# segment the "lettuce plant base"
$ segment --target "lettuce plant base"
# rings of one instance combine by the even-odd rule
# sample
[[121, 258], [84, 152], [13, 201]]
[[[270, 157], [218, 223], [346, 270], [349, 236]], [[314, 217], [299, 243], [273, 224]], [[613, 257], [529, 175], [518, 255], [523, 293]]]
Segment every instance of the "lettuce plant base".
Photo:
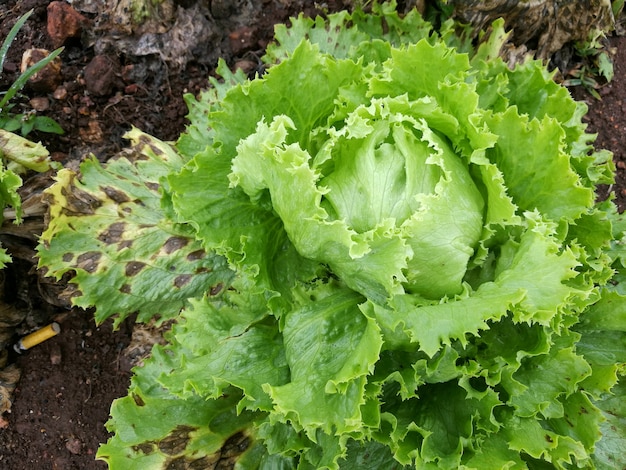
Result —
[[[111, 401], [115, 398], [125, 395], [128, 384], [128, 366], [121, 352], [129, 340], [130, 333], [127, 324], [123, 323], [121, 331], [112, 332], [109, 323], [97, 329], [90, 318], [73, 311], [63, 324], [63, 334], [18, 359], [23, 375], [16, 394], [12, 413], [7, 416], [8, 428], [0, 430], [0, 468], [106, 469], [106, 464], [94, 460], [97, 444], [106, 440], [106, 433], [103, 425], [107, 418]], [[590, 108], [588, 119], [591, 131], [599, 134], [596, 146], [614, 151], [618, 169], [617, 182], [614, 188], [620, 208], [624, 210], [626, 198], [626, 120], [624, 116], [626, 109], [626, 39], [616, 37], [611, 43], [617, 48], [615, 80], [602, 91], [603, 101], [598, 102], [580, 90], [574, 90], [575, 97], [588, 101]], [[172, 110], [173, 120], [150, 123], [156, 127], [147, 130], [162, 138], [170, 137], [174, 127], [183, 125], [182, 114]], [[77, 129], [67, 129], [66, 141], [48, 142], [55, 149], [70, 149], [81, 139]], [[175, 100], [176, 90], [198, 84], [188, 77], [169, 77], [172, 92], [171, 100]], [[156, 99], [144, 96], [138, 120], [154, 105], [153, 113], [158, 114]], [[105, 134], [119, 135], [120, 123], [100, 119]], [[61, 349], [61, 365], [51, 365], [51, 358]], [[93, 108], [99, 116], [104, 116], [107, 101]], [[36, 6], [45, 11], [46, 1], [28, 1], [28, 6]], [[64, 112], [52, 106], [51, 115]], [[39, 14], [39, 21], [45, 21], [45, 15]], [[33, 31], [42, 31], [38, 26], [33, 25]], [[84, 56], [83, 63], [89, 60], [89, 56]], [[133, 115], [127, 114], [126, 119], [131, 120]]]

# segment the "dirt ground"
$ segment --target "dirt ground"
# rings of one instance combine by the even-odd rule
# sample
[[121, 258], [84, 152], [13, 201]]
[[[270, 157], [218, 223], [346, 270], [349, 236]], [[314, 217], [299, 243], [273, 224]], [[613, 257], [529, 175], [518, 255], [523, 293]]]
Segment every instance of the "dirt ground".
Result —
[[[186, 109], [182, 96], [186, 92], [195, 93], [205, 87], [218, 57], [224, 57], [231, 66], [239, 66], [254, 74], [259, 58], [272, 35], [274, 25], [302, 11], [309, 15], [320, 13], [313, 1], [262, 0], [257, 3], [261, 8], [242, 12], [232, 7], [246, 2], [209, 1], [213, 31], [201, 49], [196, 45], [195, 56], [181, 68], [156, 55], [140, 56], [95, 46], [86, 39], [98, 25], [98, 13], [82, 12], [85, 19], [82, 35], [65, 40], [60, 80], [50, 90], [27, 89], [20, 104], [25, 110], [33, 106], [32, 98], [40, 98], [41, 114], [55, 118], [67, 132], [63, 136], [35, 133], [28, 135], [32, 140], [40, 141], [52, 152], [54, 160], [73, 167], [91, 151], [103, 161], [125, 146], [122, 134], [133, 125], [163, 140], [174, 140], [184, 130]], [[58, 336], [19, 356], [12, 354], [8, 361], [17, 364], [22, 374], [14, 393], [12, 409], [0, 419], [0, 469], [106, 469], [106, 464], [94, 460], [98, 445], [108, 438], [104, 427], [112, 400], [125, 394], [131, 373], [126, 349], [131, 339], [132, 323], [128, 320], [114, 333], [109, 322], [97, 328], [89, 312], [64, 309], [46, 302], [47, 295], [40, 294], [40, 284], [33, 268], [33, 258], [38, 222], [33, 220], [31, 233], [9, 233], [5, 226], [0, 233], [2, 243], [12, 249], [15, 263], [4, 271], [0, 301], [24, 313], [26, 320], [15, 329], [16, 338], [51, 320], [59, 321], [62, 331]], [[617, 168], [617, 183], [603, 192], [615, 191], [620, 208], [626, 208], [626, 37], [612, 37], [609, 44], [615, 51], [615, 79], [600, 89], [601, 101], [595, 99], [582, 89], [571, 90], [575, 97], [588, 103], [590, 110], [587, 118], [590, 132], [598, 132], [597, 147], [614, 151]], [[5, 89], [18, 75], [23, 50], [34, 47], [52, 50], [56, 46], [47, 31], [49, 0], [0, 0], [0, 39], [4, 37], [18, 18], [33, 7], [34, 13], [13, 44], [0, 79], [0, 89]], [[325, 3], [329, 11], [337, 11], [345, 6], [338, 0]], [[192, 0], [178, 0], [181, 6], [190, 5]]]

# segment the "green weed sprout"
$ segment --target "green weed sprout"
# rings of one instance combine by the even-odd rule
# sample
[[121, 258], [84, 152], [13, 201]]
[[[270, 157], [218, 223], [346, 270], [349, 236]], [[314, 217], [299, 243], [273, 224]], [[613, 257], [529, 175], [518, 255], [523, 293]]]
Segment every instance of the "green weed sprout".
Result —
[[[63, 50], [63, 48], [58, 48], [46, 57], [34, 64], [22, 73], [11, 85], [8, 90], [1, 95], [0, 104], [0, 128], [10, 132], [20, 131], [21, 135], [25, 136], [33, 130], [58, 134], [63, 134], [64, 132], [60, 125], [51, 118], [44, 116], [38, 116], [32, 113], [21, 114], [14, 114], [10, 112], [13, 106], [10, 102], [21, 90], [32, 76], [41, 70], [58, 56]], [[30, 10], [17, 21], [0, 47], [0, 75], [9, 47], [19, 31], [34, 11]]]

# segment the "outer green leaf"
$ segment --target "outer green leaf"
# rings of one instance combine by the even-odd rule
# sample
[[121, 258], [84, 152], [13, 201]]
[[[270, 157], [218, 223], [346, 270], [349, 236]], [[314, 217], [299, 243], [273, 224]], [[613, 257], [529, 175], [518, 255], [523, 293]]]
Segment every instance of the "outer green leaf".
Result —
[[394, 470], [398, 470], [406, 468], [394, 459], [388, 447], [375, 441], [367, 441], [363, 443], [351, 441], [348, 445], [348, 453], [344, 460], [340, 460], [340, 469], [345, 470], [377, 469]]
[[575, 275], [574, 269], [577, 263], [572, 252], [558, 253], [559, 246], [551, 237], [549, 225], [532, 222], [528, 219], [532, 229], [524, 233], [512, 259], [498, 269], [495, 280], [481, 285], [476, 291], [436, 305], [420, 305], [419, 301], [409, 296], [401, 296], [394, 299], [395, 309], [375, 308], [376, 318], [392, 332], [400, 325], [412, 342], [417, 342], [422, 350], [432, 357], [439, 349], [441, 344], [450, 344], [451, 339], [459, 339], [462, 343], [466, 343], [466, 333], [477, 335], [479, 331], [488, 328], [488, 321], [500, 320], [511, 309], [516, 321], [535, 321], [546, 325], [568, 304], [568, 300], [578, 294], [578, 289], [565, 283]]
[[584, 383], [584, 388], [596, 398], [600, 399], [608, 393], [618, 381], [618, 375], [626, 370], [626, 321], [626, 303], [623, 296], [615, 292], [603, 290], [601, 299], [582, 314], [580, 318], [582, 322], [574, 327], [582, 335], [580, 340], [577, 344], [577, 350], [593, 366], [592, 375]]
[[610, 470], [618, 468], [626, 468], [626, 454], [623, 452], [626, 445], [626, 402], [623, 397], [626, 396], [626, 382], [622, 376], [621, 381], [613, 390], [611, 395], [598, 402], [595, 403], [601, 410], [606, 420], [600, 426], [602, 437], [596, 446], [594, 456], [594, 462], [599, 470]]
[[5, 248], [1, 247], [0, 248], [0, 269], [4, 268], [7, 264], [11, 262], [11, 258], [9, 254], [7, 252]]
[[571, 168], [570, 158], [564, 151], [564, 132], [558, 121], [545, 117], [540, 120], [530, 120], [519, 115], [515, 108], [509, 108], [506, 112], [491, 115], [486, 118], [490, 130], [498, 136], [498, 140], [493, 150], [488, 152], [490, 158], [502, 172], [509, 192], [520, 209], [530, 211], [537, 210], [556, 221], [563, 217], [574, 220], [586, 211], [593, 203], [594, 195], [591, 189], [583, 186], [578, 175]]
[[520, 245], [516, 245], [512, 257], [502, 256], [496, 268], [496, 283], [504, 290], [522, 289], [526, 290], [526, 297], [513, 312], [515, 321], [533, 321], [546, 325], [561, 319], [557, 315], [573, 304], [579, 297], [585, 297], [589, 295], [590, 286], [583, 286], [585, 290], [569, 282], [577, 275], [575, 269], [579, 264], [575, 252], [559, 245], [555, 226], [538, 219], [536, 214], [526, 213], [527, 231], [521, 235]]
[[398, 297], [394, 301], [396, 309], [375, 308], [376, 317], [379, 322], [391, 331], [395, 331], [399, 326], [407, 336], [407, 340], [418, 343], [421, 350], [431, 357], [440, 349], [442, 344], [450, 344], [452, 339], [459, 339], [464, 342], [466, 334], [478, 334], [479, 330], [488, 328], [488, 321], [500, 319], [507, 311], [524, 298], [524, 293], [523, 289], [513, 290], [503, 290], [492, 284], [485, 284], [471, 296], [434, 305], [420, 305], [419, 301], [407, 296]]
[[[380, 4], [376, 2], [372, 6], [373, 14], [366, 14], [358, 8], [352, 13], [343, 11], [330, 15], [325, 19], [319, 16], [315, 19], [307, 18], [302, 15], [292, 19], [289, 27], [280, 24], [275, 27], [275, 42], [269, 44], [263, 60], [271, 64], [279, 62], [289, 57], [304, 39], [319, 46], [321, 51], [341, 59], [345, 58], [362, 59], [367, 63], [371, 60], [381, 61], [388, 56], [390, 45], [398, 46], [402, 44], [413, 43], [428, 37], [432, 26], [422, 18], [415, 9], [400, 17], [396, 9], [396, 1]], [[385, 55], [376, 57], [376, 51], [385, 49]]]
[[374, 321], [363, 315], [357, 306], [362, 300], [361, 296], [351, 291], [340, 292], [307, 304], [287, 315], [283, 332], [285, 344], [285, 352], [291, 373], [290, 383], [280, 386], [264, 386], [275, 404], [274, 419], [288, 420], [298, 427], [303, 427], [311, 439], [315, 440], [315, 430], [319, 429], [328, 434], [343, 433], [363, 430], [361, 408], [365, 401], [365, 378], [372, 370], [382, 344], [379, 331]]
[[117, 324], [130, 313], [138, 312], [140, 322], [158, 314], [164, 319], [176, 315], [188, 298], [201, 295], [208, 289], [217, 293], [230, 282], [232, 275], [223, 258], [206, 252], [194, 238], [189, 229], [164, 219], [160, 204], [159, 179], [168, 172], [182, 166], [182, 162], [169, 146], [135, 130], [130, 136], [135, 145], [126, 156], [112, 161], [104, 168], [95, 159], [87, 160], [81, 167], [80, 177], [68, 170], [59, 171], [57, 183], [47, 190], [52, 221], [42, 236], [39, 248], [40, 266], [48, 268], [48, 272], [59, 279], [67, 272], [76, 273], [71, 282], [77, 286], [73, 299], [74, 304], [82, 307], [97, 306], [96, 319], [101, 321], [117, 313]]
[[510, 416], [504, 419], [501, 432], [508, 443], [509, 448], [525, 456], [525, 460], [530, 462], [526, 466], [533, 468], [548, 464], [560, 469], [570, 468], [572, 464], [579, 468], [585, 468], [590, 466], [589, 450], [584, 448], [582, 444], [567, 436], [563, 436], [543, 427], [541, 422], [532, 418], [522, 418]]
[[589, 454], [593, 450], [596, 443], [601, 437], [601, 425], [603, 418], [598, 411], [597, 407], [593, 405], [585, 392], [576, 392], [563, 400], [564, 411], [562, 416], [548, 420], [548, 426], [563, 436], [568, 436], [577, 442], [581, 443]]
[[161, 377], [160, 382], [174, 393], [187, 397], [195, 393], [208, 398], [217, 399], [223, 394], [226, 387], [232, 385], [245, 392], [238, 409], [261, 409], [269, 412], [273, 406], [268, 396], [263, 390], [267, 384], [277, 386], [286, 383], [289, 379], [289, 372], [283, 346], [283, 337], [273, 323], [250, 325], [260, 320], [253, 312], [238, 311], [224, 306], [218, 310], [206, 300], [193, 302], [194, 308], [183, 313], [184, 321], [175, 330], [176, 340], [192, 350], [184, 353], [181, 346], [172, 348], [172, 371]]
[[[481, 398], [469, 397], [466, 391], [453, 381], [423, 386], [418, 391], [420, 397], [400, 402], [387, 397], [382, 407], [382, 411], [396, 417], [395, 424], [389, 435], [391, 439], [390, 446], [397, 460], [408, 465], [413, 459], [415, 468], [431, 468], [454, 469], [459, 468], [466, 450], [465, 446], [480, 429], [493, 428], [493, 408], [500, 404], [495, 393], [484, 394]], [[382, 434], [376, 438], [384, 438]]]
[[188, 92], [183, 97], [189, 109], [187, 117], [191, 123], [186, 127], [186, 132], [182, 134], [176, 144], [177, 150], [189, 159], [212, 144], [212, 132], [208, 125], [208, 117], [211, 112], [219, 108], [219, 104], [229, 90], [235, 86], [248, 80], [241, 68], [232, 73], [224, 60], [220, 60], [216, 69], [217, 73], [223, 78], [219, 81], [213, 77], [209, 77], [211, 87], [206, 90], [201, 91], [198, 97]]
[[[265, 204], [255, 204], [240, 190], [231, 190], [227, 176], [230, 171], [230, 161], [220, 157], [209, 148], [205, 152], [198, 154], [192, 162], [178, 174], [169, 178], [174, 194], [172, 199], [177, 212], [184, 218], [191, 217], [193, 225], [198, 225], [198, 235], [203, 241], [203, 246], [225, 256], [232, 266], [254, 279], [254, 285], [248, 287], [255, 291], [260, 289], [266, 291], [266, 296], [275, 298], [274, 305], [290, 298], [289, 288], [299, 279], [309, 280], [317, 268], [317, 263], [310, 262], [297, 253], [287, 236], [280, 220]], [[283, 297], [277, 299], [277, 293]]]
[[338, 58], [347, 58], [352, 56], [356, 47], [364, 41], [369, 40], [370, 36], [354, 27], [347, 27], [351, 19], [350, 12], [344, 11], [330, 17], [328, 22], [320, 16], [314, 19], [305, 17], [301, 14], [293, 20], [289, 28], [283, 24], [275, 25], [275, 36], [276, 42], [269, 44], [264, 59], [268, 64], [278, 63], [291, 55], [305, 38], [319, 46], [321, 51], [332, 55]]
[[481, 470], [479, 469], [485, 469], [496, 468], [504, 470], [526, 470], [528, 467], [517, 451], [510, 449], [506, 438], [500, 433], [497, 434], [488, 436], [482, 443], [479, 449], [465, 461], [465, 466], [461, 468]]
[[[557, 418], [564, 415], [563, 404], [558, 400], [562, 397], [566, 397], [576, 391], [578, 383], [591, 374], [591, 367], [582, 357], [575, 354], [570, 344], [576, 340], [576, 334], [569, 338], [561, 337], [554, 339], [554, 346], [548, 354], [531, 357], [523, 361], [519, 370], [513, 375], [512, 380], [517, 383], [511, 385], [509, 403], [516, 408], [516, 415], [526, 417], [533, 416], [540, 412], [545, 418]], [[511, 382], [507, 381], [503, 385], [507, 390]]]
[[624, 296], [618, 293], [604, 290], [602, 293], [602, 298], [581, 316], [581, 324], [576, 328], [580, 331], [591, 331], [595, 330], [604, 331], [616, 331], [626, 333], [626, 304], [624, 301]]
[[[542, 120], [546, 115], [554, 118], [566, 127], [572, 127], [571, 132], [581, 132], [580, 122], [576, 122], [578, 107], [582, 105], [574, 101], [567, 89], [556, 83], [553, 77], [554, 73], [549, 72], [540, 61], [530, 60], [518, 65], [514, 70], [508, 69], [507, 74], [509, 85], [506, 90], [506, 96], [510, 101], [510, 106], [516, 106], [521, 114], [526, 114], [531, 118]], [[577, 139], [567, 139], [571, 142]]]
[[[220, 110], [210, 115], [209, 124], [215, 131], [216, 141], [220, 143], [222, 152], [226, 158], [232, 158], [235, 154], [235, 149], [240, 140], [255, 132], [258, 123], [264, 119], [269, 123], [274, 116], [285, 114], [293, 120], [296, 129], [292, 142], [297, 142], [305, 149], [310, 149], [311, 138], [310, 131], [323, 123], [334, 108], [336, 98], [341, 88], [358, 81], [367, 71], [361, 65], [349, 60], [338, 60], [319, 54], [316, 46], [303, 42], [294, 52], [290, 60], [273, 67], [268, 72], [262, 79], [252, 81], [232, 89], [221, 103]], [[294, 93], [295, 90], [314, 90], [314, 93]]]

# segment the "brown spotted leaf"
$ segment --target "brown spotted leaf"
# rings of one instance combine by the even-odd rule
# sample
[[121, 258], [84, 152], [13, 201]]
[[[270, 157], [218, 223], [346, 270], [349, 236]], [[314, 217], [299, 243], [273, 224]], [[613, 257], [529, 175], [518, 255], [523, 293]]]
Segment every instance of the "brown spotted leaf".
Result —
[[263, 421], [267, 418], [263, 413], [246, 410], [238, 412], [236, 406], [242, 397], [241, 392], [232, 387], [227, 388], [222, 396], [215, 401], [196, 394], [183, 398], [170, 393], [165, 387], [155, 386], [157, 378], [178, 365], [163, 347], [157, 346], [145, 365], [137, 369], [130, 386], [128, 395], [114, 401], [111, 410], [111, 418], [106, 424], [107, 429], [116, 433], [98, 449], [97, 458], [108, 463], [109, 468], [162, 470], [179, 468], [193, 470], [207, 470], [229, 468], [258, 468], [259, 459], [268, 457], [256, 441], [252, 429], [254, 421]]
[[138, 312], [138, 321], [145, 321], [156, 315], [163, 319], [174, 317], [189, 298], [217, 291], [215, 287], [229, 284], [233, 275], [223, 258], [204, 251], [189, 227], [177, 224], [168, 219], [161, 205], [160, 179], [181, 167], [184, 161], [169, 145], [134, 129], [128, 135], [132, 143], [131, 149], [102, 165], [93, 157], [81, 165], [80, 174], [65, 169], [59, 172], [56, 183], [46, 191], [50, 210], [48, 227], [42, 235], [38, 249], [41, 267], [47, 268], [49, 274], [59, 279], [67, 272], [75, 274], [71, 281], [76, 286], [72, 302], [79, 307], [97, 306], [96, 320], [100, 322], [115, 314], [117, 323], [131, 313]]

